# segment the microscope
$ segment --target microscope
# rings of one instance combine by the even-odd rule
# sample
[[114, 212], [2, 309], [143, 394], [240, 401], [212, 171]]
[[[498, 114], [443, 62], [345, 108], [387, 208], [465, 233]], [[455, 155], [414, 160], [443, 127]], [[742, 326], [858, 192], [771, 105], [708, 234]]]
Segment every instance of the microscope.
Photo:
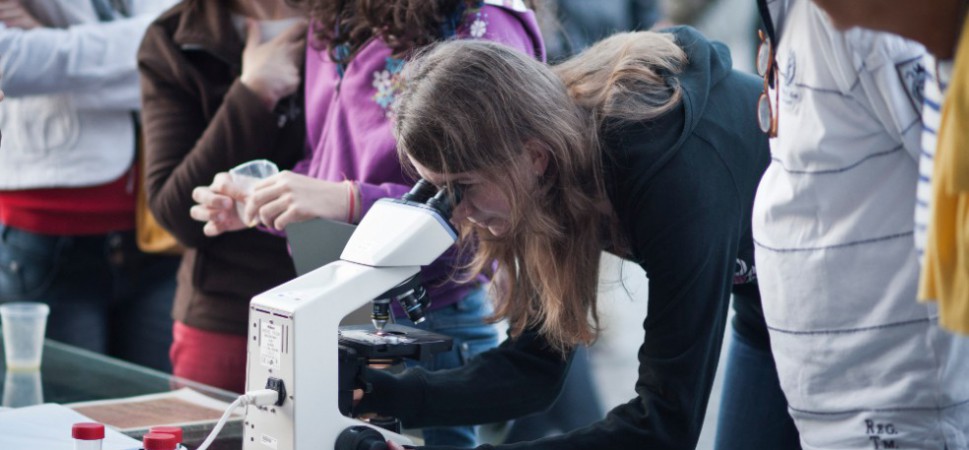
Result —
[[[381, 449], [387, 439], [402, 444], [412, 444], [407, 437], [378, 425], [394, 424], [366, 422], [351, 417], [353, 390], [359, 388], [359, 375], [364, 365], [376, 362], [397, 362], [404, 358], [427, 359], [435, 353], [450, 349], [451, 339], [441, 335], [390, 323], [392, 302], [398, 302], [413, 322], [421, 322], [428, 300], [419, 276], [421, 266], [429, 265], [456, 241], [458, 235], [448, 220], [461, 195], [420, 180], [410, 192], [398, 199], [382, 199], [375, 203], [349, 239], [340, 259], [254, 297], [250, 302], [246, 391], [269, 388], [280, 393], [274, 405], [248, 407], [244, 421], [243, 450]], [[368, 302], [373, 302], [372, 325], [339, 327], [341, 319]]]

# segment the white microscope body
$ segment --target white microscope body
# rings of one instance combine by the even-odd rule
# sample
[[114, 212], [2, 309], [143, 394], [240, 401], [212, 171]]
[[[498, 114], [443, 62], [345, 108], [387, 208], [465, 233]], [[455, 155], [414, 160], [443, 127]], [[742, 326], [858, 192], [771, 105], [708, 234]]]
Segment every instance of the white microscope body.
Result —
[[[250, 303], [246, 391], [266, 388], [269, 378], [281, 380], [286, 395], [278, 406], [248, 408], [244, 422], [244, 450], [305, 450], [332, 449], [340, 433], [352, 426], [371, 426], [367, 423], [342, 415], [338, 406], [338, 328], [343, 317], [417, 274], [422, 266], [430, 264], [456, 241], [456, 233], [440, 212], [421, 203], [384, 199], [376, 202], [354, 232], [341, 255], [341, 259], [256, 296]], [[407, 437], [373, 426], [387, 439], [403, 444], [411, 444]]]

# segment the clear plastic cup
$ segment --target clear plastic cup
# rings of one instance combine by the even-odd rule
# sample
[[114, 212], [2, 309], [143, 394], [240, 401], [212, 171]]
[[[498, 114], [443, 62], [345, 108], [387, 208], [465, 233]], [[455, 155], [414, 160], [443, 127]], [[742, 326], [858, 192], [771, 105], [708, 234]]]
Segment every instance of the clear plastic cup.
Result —
[[40, 368], [47, 317], [49, 313], [49, 307], [45, 304], [37, 302], [14, 302], [0, 305], [0, 324], [3, 334], [6, 367], [8, 371], [21, 371], [36, 370]]
[[[275, 163], [264, 159], [259, 159], [246, 162], [231, 169], [229, 172], [233, 182], [245, 192], [247, 196], [251, 194], [256, 184], [261, 180], [270, 176], [277, 174], [279, 170]], [[245, 208], [245, 203], [237, 200], [235, 206], [240, 219], [245, 220], [244, 212]], [[248, 223], [250, 227], [254, 226], [258, 223]]]

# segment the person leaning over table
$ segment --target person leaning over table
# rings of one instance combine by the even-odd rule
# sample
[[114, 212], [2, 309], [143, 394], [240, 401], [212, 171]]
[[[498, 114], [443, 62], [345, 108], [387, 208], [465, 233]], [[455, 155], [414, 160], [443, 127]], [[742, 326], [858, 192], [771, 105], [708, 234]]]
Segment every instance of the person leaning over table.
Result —
[[436, 47], [404, 68], [404, 89], [395, 108], [395, 131], [400, 155], [427, 181], [464, 192], [451, 220], [460, 228], [462, 244], [475, 246], [474, 270], [495, 272], [496, 315], [509, 321], [509, 337], [496, 349], [483, 353], [461, 368], [434, 373], [414, 368], [397, 375], [369, 368], [364, 376], [373, 389], [363, 395], [355, 411], [399, 417], [405, 426], [465, 424], [505, 420], [545, 408], [556, 396], [574, 348], [592, 342], [597, 332], [596, 297], [600, 251], [611, 251], [641, 264], [650, 282], [636, 397], [612, 410], [604, 420], [564, 435], [496, 448], [520, 449], [695, 448], [716, 369], [732, 287], [754, 281], [751, 273], [737, 275], [738, 261], [753, 268], [750, 216], [756, 186], [769, 160], [768, 139], [759, 131], [753, 107], [762, 88], [761, 81], [731, 69], [729, 53], [722, 44], [711, 42], [689, 27], [679, 27], [660, 33], [643, 32], [615, 35], [553, 69], [513, 50], [484, 42], [450, 42]]

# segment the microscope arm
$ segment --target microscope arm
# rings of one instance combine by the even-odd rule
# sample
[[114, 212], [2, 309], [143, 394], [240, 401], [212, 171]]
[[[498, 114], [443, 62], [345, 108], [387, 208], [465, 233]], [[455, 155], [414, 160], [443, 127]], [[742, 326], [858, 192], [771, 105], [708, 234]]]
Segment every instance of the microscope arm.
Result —
[[380, 370], [365, 369], [364, 376], [374, 389], [366, 395], [356, 409], [359, 412], [371, 412], [398, 417], [406, 427], [466, 425], [504, 421], [547, 409], [557, 396], [563, 384], [572, 353], [564, 356], [550, 348], [545, 340], [535, 331], [527, 331], [516, 339], [508, 339], [497, 348], [478, 355], [461, 368], [431, 372], [419, 368], [412, 368], [396, 376]]

